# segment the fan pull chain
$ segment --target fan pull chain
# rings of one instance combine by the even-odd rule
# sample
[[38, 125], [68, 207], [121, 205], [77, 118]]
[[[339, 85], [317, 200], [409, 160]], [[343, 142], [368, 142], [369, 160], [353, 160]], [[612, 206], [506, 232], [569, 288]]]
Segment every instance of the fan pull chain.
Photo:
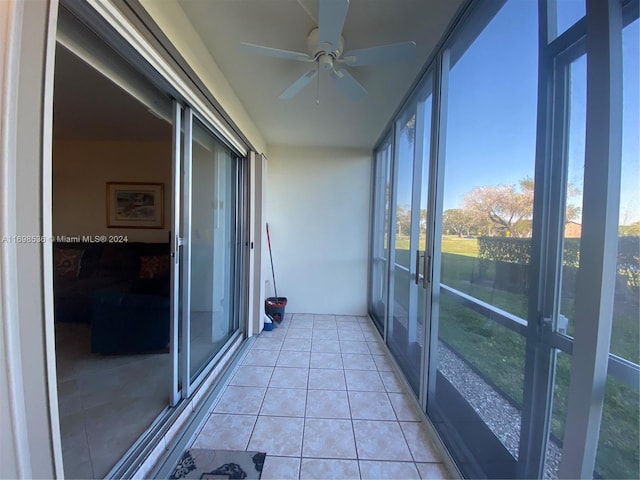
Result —
[[319, 62], [315, 62], [317, 63], [317, 76], [316, 74], [317, 79], [316, 98], [316, 105], [319, 106], [320, 102], [319, 98], [320, 80]]

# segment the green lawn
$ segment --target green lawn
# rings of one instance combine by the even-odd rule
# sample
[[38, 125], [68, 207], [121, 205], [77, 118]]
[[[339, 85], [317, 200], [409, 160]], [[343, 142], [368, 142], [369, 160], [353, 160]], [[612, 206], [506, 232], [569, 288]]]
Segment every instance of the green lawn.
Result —
[[[524, 374], [525, 342], [523, 337], [456, 302], [451, 297], [441, 296], [439, 332], [442, 339], [464, 354], [468, 360], [518, 403], [522, 402]], [[638, 392], [613, 379], [609, 379], [605, 390], [605, 400], [596, 467], [597, 472], [605, 478], [638, 478], [640, 442], [639, 430], [640, 404]], [[445, 236], [442, 240], [442, 260], [441, 279], [443, 283], [520, 317], [527, 319], [527, 294], [525, 286], [518, 292], [517, 285], [509, 291], [495, 287], [495, 268], [491, 264], [481, 272], [476, 239]], [[612, 336], [612, 351], [629, 359], [637, 359], [639, 327], [637, 318], [631, 315], [628, 307], [615, 309]], [[558, 353], [556, 364], [554, 396], [551, 431], [557, 438], [562, 439], [570, 374], [570, 355]], [[410, 261], [408, 249], [408, 238], [396, 243], [396, 262], [407, 266]], [[564, 314], [573, 316], [571, 299], [564, 299], [562, 310]], [[397, 301], [405, 301], [402, 288], [396, 289]], [[396, 286], [406, 283], [404, 278], [397, 281]]]
[[441, 241], [442, 243], [442, 251], [447, 253], [467, 256], [474, 257], [478, 257], [478, 241], [474, 238], [462, 238], [455, 236], [443, 236]]
[[[445, 252], [474, 257], [477, 257], [478, 253], [478, 241], [474, 238], [462, 238], [455, 236], [442, 236], [442, 251]], [[395, 243], [396, 250], [409, 250], [409, 237], [405, 236], [396, 236]], [[425, 249], [425, 237], [421, 236], [419, 239], [419, 249], [424, 252]]]

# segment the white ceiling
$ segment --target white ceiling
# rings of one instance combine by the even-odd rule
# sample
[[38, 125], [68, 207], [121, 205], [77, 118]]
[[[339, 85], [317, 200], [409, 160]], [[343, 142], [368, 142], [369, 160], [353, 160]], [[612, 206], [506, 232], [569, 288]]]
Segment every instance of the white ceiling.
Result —
[[170, 142], [172, 133], [171, 125], [151, 114], [149, 109], [124, 90], [65, 48], [58, 44], [56, 48], [54, 86], [53, 135], [56, 140], [76, 140], [95, 141], [99, 140], [118, 141], [161, 141]]
[[407, 41], [416, 41], [416, 58], [412, 63], [349, 68], [350, 73], [370, 92], [363, 101], [352, 101], [343, 94], [324, 71], [320, 76], [320, 104], [316, 106], [316, 82], [310, 84], [292, 100], [278, 100], [279, 94], [311, 66], [307, 63], [263, 57], [240, 50], [240, 42], [246, 42], [306, 53], [307, 34], [317, 25], [318, 0], [177, 0], [181, 6], [267, 142], [273, 145], [372, 147], [454, 16], [463, 0], [351, 0], [343, 31], [346, 50]]

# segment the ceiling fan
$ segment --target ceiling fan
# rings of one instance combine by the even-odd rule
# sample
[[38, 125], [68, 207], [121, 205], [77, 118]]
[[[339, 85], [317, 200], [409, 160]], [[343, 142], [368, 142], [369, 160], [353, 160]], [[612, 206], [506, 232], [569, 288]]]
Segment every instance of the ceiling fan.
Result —
[[291, 99], [318, 76], [320, 70], [329, 71], [331, 77], [348, 97], [356, 101], [367, 95], [366, 89], [344, 68], [340, 68], [341, 64], [351, 67], [390, 63], [399, 63], [411, 61], [414, 57], [416, 44], [412, 41], [359, 49], [343, 52], [344, 40], [342, 36], [342, 32], [349, 5], [349, 0], [319, 0], [319, 17], [318, 26], [309, 33], [307, 40], [308, 53], [303, 53], [278, 49], [249, 43], [241, 43], [241, 48], [250, 52], [271, 57], [312, 63], [316, 63], [315, 67], [301, 76], [279, 95], [279, 99]]

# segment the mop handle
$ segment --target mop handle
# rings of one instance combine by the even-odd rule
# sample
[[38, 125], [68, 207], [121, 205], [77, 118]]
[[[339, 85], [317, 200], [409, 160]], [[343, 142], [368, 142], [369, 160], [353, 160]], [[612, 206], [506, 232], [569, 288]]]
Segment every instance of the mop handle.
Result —
[[273, 262], [272, 253], [268, 223], [267, 222], [266, 227], [266, 228], [268, 243], [272, 273], [272, 277], [274, 285], [274, 287], [275, 297], [278, 298], [275, 277]]

